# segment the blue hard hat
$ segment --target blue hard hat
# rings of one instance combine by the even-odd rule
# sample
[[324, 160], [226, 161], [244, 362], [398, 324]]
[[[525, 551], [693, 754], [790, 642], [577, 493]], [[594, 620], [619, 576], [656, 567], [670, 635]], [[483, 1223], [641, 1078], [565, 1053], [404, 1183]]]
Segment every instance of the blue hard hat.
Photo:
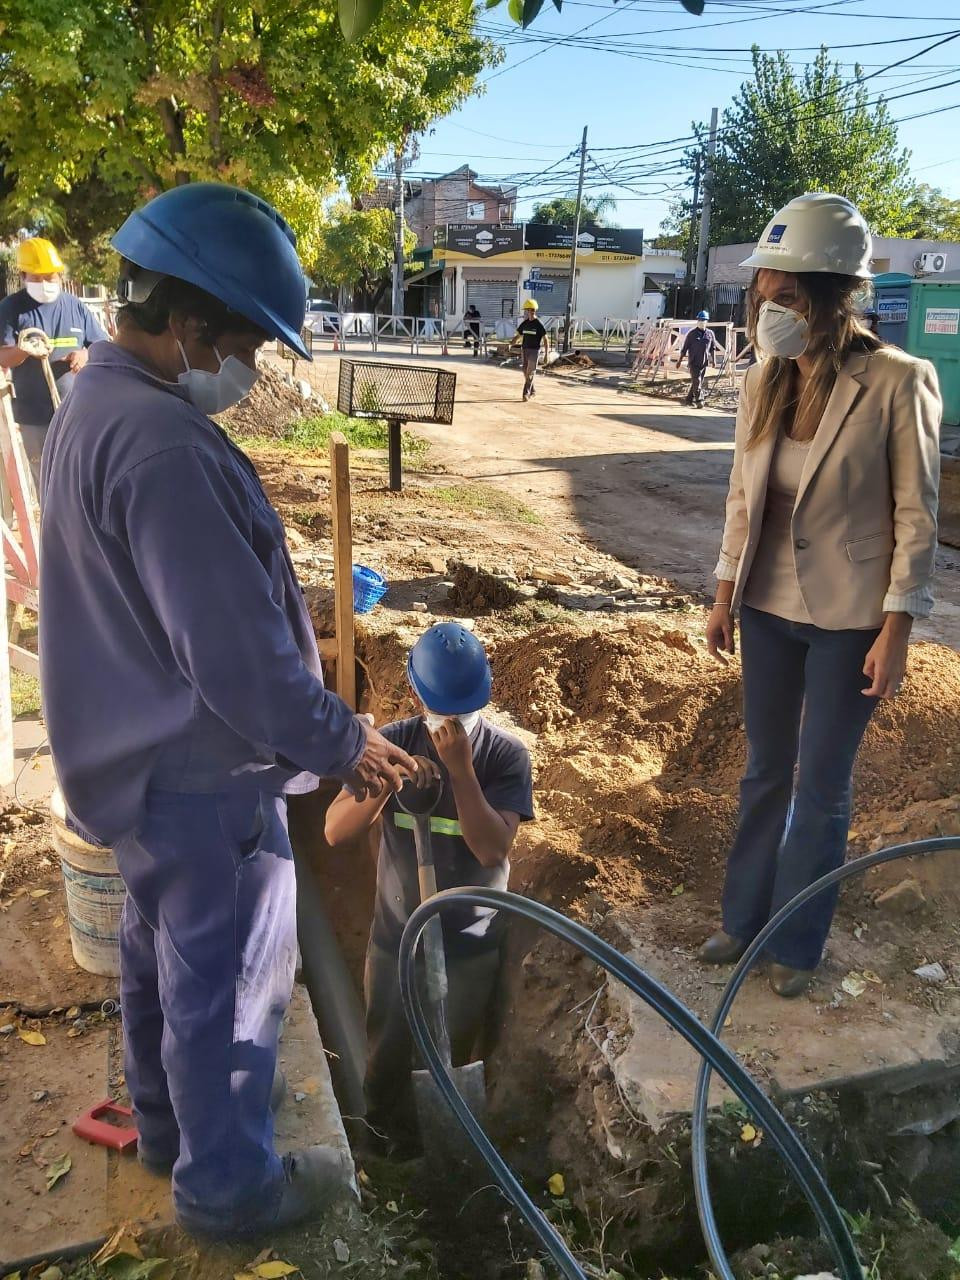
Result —
[[710, 320], [710, 313], [705, 310], [701, 310], [696, 317], [697, 320]]
[[426, 708], [438, 715], [461, 715], [482, 709], [490, 700], [492, 678], [489, 663], [482, 644], [471, 632], [458, 623], [448, 622], [433, 626], [419, 638], [408, 655], [407, 672], [411, 686]]
[[245, 190], [221, 183], [199, 182], [172, 188], [130, 215], [110, 242], [122, 256], [143, 269], [175, 277], [199, 287], [306, 358], [311, 358], [300, 336], [305, 314], [306, 285], [296, 250], [296, 235], [271, 205]]

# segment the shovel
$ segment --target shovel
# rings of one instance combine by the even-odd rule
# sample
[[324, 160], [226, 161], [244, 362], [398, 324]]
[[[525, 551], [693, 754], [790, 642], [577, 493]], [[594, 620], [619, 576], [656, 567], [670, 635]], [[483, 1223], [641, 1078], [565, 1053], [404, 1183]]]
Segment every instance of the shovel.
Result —
[[[438, 914], [428, 922], [422, 937], [427, 1014], [439, 1053], [458, 1091], [475, 1117], [482, 1125], [486, 1109], [484, 1066], [482, 1060], [453, 1068], [449, 1030], [446, 1014], [448, 984], [441, 918]], [[465, 1173], [482, 1165], [481, 1160], [440, 1092], [429, 1071], [421, 1069], [412, 1072], [415, 1105], [425, 1152], [438, 1156], [446, 1173], [456, 1170]], [[431, 834], [431, 817], [440, 799], [440, 786], [436, 783], [421, 789], [408, 783], [397, 797], [400, 807], [413, 819], [421, 903], [437, 894]]]

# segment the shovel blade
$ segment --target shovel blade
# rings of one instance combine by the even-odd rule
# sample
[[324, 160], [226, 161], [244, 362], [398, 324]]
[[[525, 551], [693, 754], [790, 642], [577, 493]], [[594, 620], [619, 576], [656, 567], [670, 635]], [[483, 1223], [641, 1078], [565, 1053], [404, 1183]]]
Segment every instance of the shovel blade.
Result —
[[[430, 1073], [424, 1069], [412, 1072], [414, 1096], [422, 1143], [428, 1159], [436, 1159], [448, 1172], [474, 1176], [485, 1168], [483, 1161], [464, 1129], [444, 1098]], [[471, 1112], [481, 1125], [485, 1124], [486, 1105], [484, 1065], [481, 1060], [451, 1069], [454, 1084]]]

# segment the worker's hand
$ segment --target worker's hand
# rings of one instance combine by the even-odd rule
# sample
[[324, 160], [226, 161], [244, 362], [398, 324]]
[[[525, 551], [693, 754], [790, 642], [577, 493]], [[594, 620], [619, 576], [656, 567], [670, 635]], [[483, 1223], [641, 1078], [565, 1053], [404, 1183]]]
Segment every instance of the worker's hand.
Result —
[[707, 624], [706, 633], [707, 648], [710, 655], [719, 662], [726, 664], [726, 654], [735, 654], [735, 624], [730, 606], [726, 604], [715, 604], [712, 610]]
[[870, 686], [862, 691], [864, 696], [887, 700], [891, 700], [897, 696], [906, 671], [908, 642], [912, 619], [906, 614], [890, 614], [884, 626], [868, 653], [864, 662], [863, 673], [871, 682]]
[[455, 718], [447, 718], [436, 731], [431, 731], [430, 736], [439, 756], [453, 779], [466, 775], [473, 768], [472, 746], [469, 738], [460, 721]]
[[52, 342], [43, 330], [36, 328], [23, 329], [19, 334], [17, 343], [18, 347], [28, 355], [40, 359], [48, 357], [54, 349]]
[[420, 791], [442, 783], [442, 776], [439, 766], [429, 756], [417, 755], [412, 757], [417, 767], [417, 771], [413, 781]]
[[75, 374], [86, 365], [88, 358], [88, 353], [86, 349], [77, 349], [68, 353], [65, 358], [65, 363], [69, 372]]
[[373, 726], [371, 717], [361, 715], [359, 719], [366, 736], [365, 748], [360, 759], [352, 771], [344, 775], [344, 782], [359, 800], [381, 795], [385, 787], [394, 792], [399, 791], [407, 779], [416, 779], [418, 766], [412, 757], [381, 735]]

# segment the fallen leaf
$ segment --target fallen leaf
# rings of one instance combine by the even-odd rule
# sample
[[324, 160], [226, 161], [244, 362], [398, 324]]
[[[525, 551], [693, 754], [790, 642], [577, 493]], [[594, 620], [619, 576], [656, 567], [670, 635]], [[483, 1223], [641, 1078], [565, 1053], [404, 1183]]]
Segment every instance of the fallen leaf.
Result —
[[19, 1038], [24, 1042], [33, 1046], [42, 1046], [47, 1044], [45, 1036], [40, 1032], [20, 1028], [17, 1033]]
[[172, 1280], [174, 1272], [174, 1263], [165, 1258], [137, 1258], [123, 1254], [119, 1254], [101, 1266], [101, 1270], [113, 1280]]
[[72, 1006], [67, 1009], [65, 1016], [67, 1020], [71, 1021], [80, 1016], [81, 1010], [79, 1006]]
[[684, 884], [680, 883], [674, 887], [674, 888], [671, 892], [671, 896], [675, 897], [683, 895], [685, 888]]
[[97, 1265], [102, 1265], [119, 1255], [125, 1255], [138, 1259], [142, 1259], [143, 1255], [137, 1241], [130, 1233], [129, 1227], [121, 1226], [92, 1258], [92, 1262]]
[[72, 1167], [72, 1158], [68, 1155], [63, 1155], [56, 1160], [48, 1167], [47, 1174], [47, 1183], [46, 1188], [48, 1192], [54, 1188], [70, 1171]]
[[58, 914], [52, 922], [52, 927], [57, 928], [62, 928], [66, 922], [63, 914]]
[[35, 1146], [40, 1140], [39, 1136], [30, 1142], [23, 1145], [19, 1150], [18, 1157], [24, 1159], [30, 1157]]
[[55, 1136], [60, 1132], [60, 1128], [55, 1128], [45, 1132], [42, 1136], [45, 1139]]
[[254, 1274], [262, 1280], [282, 1280], [283, 1277], [297, 1273], [300, 1268], [290, 1263], [279, 1259], [273, 1261], [263, 1262], [253, 1268]]
[[747, 1123], [742, 1126], [740, 1133], [740, 1138], [743, 1143], [753, 1143], [757, 1137], [757, 1130], [753, 1124]]
[[36, 1280], [63, 1280], [63, 1272], [59, 1266], [51, 1265], [42, 1270]]
[[723, 1024], [723, 1028], [726, 1029], [732, 1026], [733, 1022], [732, 1018], [729, 1014], [725, 1019]]
[[867, 982], [875, 984], [882, 985], [883, 979], [874, 971], [868, 969], [862, 970], [862, 976]]
[[38, 899], [50, 895], [51, 890], [47, 888], [37, 889], [31, 890], [29, 895], [31, 898]]
[[309, 1077], [296, 1086], [298, 1092], [308, 1095], [312, 1095], [316, 1093], [320, 1087], [320, 1083], [318, 1079], [314, 1077]]
[[16, 1024], [17, 1018], [16, 1012], [9, 1008], [0, 1010], [0, 1027], [11, 1026]]
[[358, 1171], [358, 1179], [362, 1186], [371, 1186], [371, 1180], [366, 1171], [361, 1168]]
[[67, 1038], [75, 1038], [81, 1036], [84, 1032], [84, 1026], [76, 1025], [67, 1030]]
[[842, 990], [847, 994], [855, 998], [863, 994], [867, 987], [866, 982], [857, 974], [852, 972], [842, 979], [841, 986]]
[[344, 1264], [350, 1262], [350, 1250], [348, 1245], [342, 1240], [338, 1238], [333, 1243], [335, 1256], [338, 1263]]
[[551, 1195], [555, 1197], [562, 1197], [565, 1192], [565, 1180], [563, 1174], [558, 1172], [551, 1175], [547, 1182], [547, 1188]]
[[233, 1280], [256, 1280], [256, 1278], [252, 1272], [246, 1271], [235, 1273]]

